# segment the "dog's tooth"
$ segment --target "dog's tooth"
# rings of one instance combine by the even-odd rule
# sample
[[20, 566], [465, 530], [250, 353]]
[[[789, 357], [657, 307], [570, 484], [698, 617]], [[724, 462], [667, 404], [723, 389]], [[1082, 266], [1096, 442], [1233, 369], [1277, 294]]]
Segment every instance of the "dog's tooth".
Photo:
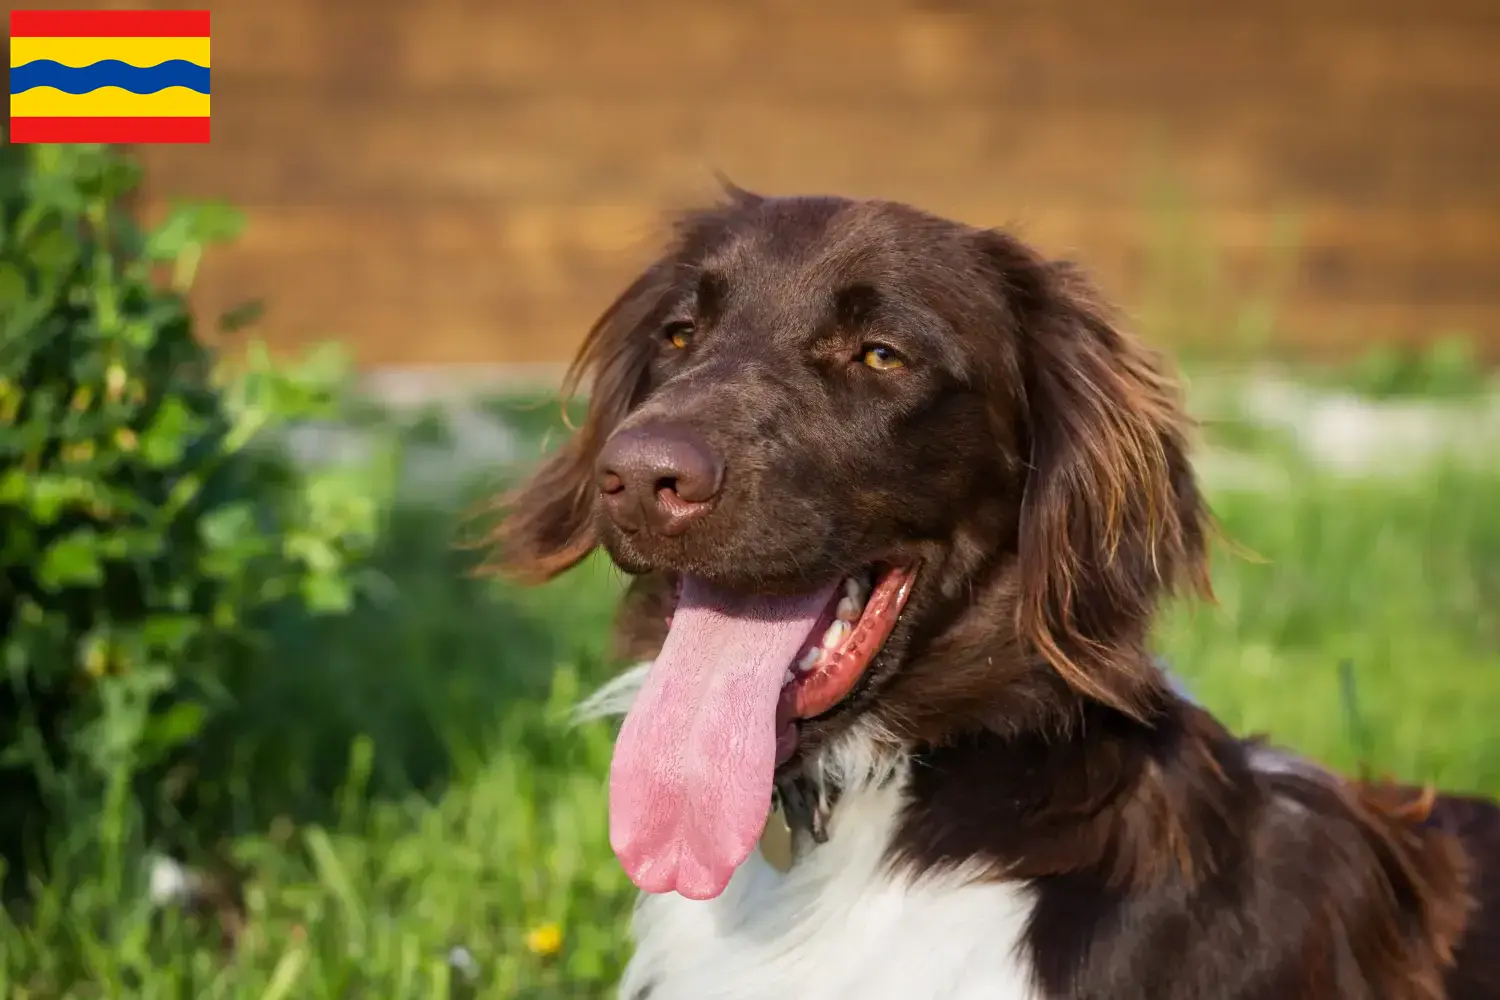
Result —
[[863, 602], [864, 588], [860, 580], [852, 576], [845, 579], [843, 583], [845, 596], [849, 599], [858, 602]]
[[784, 686], [791, 683], [795, 680], [795, 671], [789, 667], [785, 674], [783, 685]]
[[836, 609], [836, 618], [841, 621], [852, 624], [858, 621], [861, 612], [862, 606], [858, 600], [850, 596], [845, 596], [839, 602]]
[[835, 649], [845, 640], [852, 630], [848, 623], [837, 619], [829, 625], [822, 639], [823, 648], [830, 651]]
[[812, 670], [818, 663], [822, 655], [822, 647], [814, 646], [805, 651], [803, 655], [796, 665], [796, 670], [800, 672], [806, 672]]

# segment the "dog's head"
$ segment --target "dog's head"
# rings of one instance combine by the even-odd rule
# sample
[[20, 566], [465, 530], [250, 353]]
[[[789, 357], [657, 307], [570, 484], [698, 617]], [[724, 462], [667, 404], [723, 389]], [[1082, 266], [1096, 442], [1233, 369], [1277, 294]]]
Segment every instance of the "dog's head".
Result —
[[573, 373], [593, 380], [586, 423], [514, 498], [497, 536], [502, 566], [536, 579], [561, 573], [601, 543], [620, 567], [640, 577], [623, 630], [663, 644], [619, 739], [612, 780], [612, 841], [641, 887], [711, 896], [753, 846], [766, 812], [774, 774], [856, 725], [903, 742], [935, 742], [968, 725], [1004, 726], [1088, 697], [1135, 716], [1148, 712], [1158, 683], [1144, 650], [1149, 619], [1160, 598], [1184, 574], [1205, 587], [1206, 515], [1185, 452], [1185, 420], [1175, 386], [1153, 355], [1117, 329], [1080, 275], [1000, 232], [975, 229], [895, 204], [824, 197], [764, 198], [733, 189], [724, 203], [681, 219], [669, 250], [614, 302], [589, 334]]

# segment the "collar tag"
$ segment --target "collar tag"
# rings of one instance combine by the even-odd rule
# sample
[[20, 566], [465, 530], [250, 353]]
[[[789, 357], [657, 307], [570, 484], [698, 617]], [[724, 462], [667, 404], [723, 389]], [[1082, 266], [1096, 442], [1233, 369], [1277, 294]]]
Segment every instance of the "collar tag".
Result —
[[790, 871], [794, 863], [793, 834], [787, 822], [779, 800], [771, 810], [759, 842], [759, 850], [766, 862], [774, 868], [784, 874]]

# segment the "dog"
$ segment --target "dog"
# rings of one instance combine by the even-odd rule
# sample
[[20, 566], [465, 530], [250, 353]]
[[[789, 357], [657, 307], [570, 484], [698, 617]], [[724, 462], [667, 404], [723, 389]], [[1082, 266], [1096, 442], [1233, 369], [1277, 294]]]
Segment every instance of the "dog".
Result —
[[[828, 197], [768, 197], [728, 185], [722, 198], [675, 221], [664, 252], [604, 312], [580, 348], [567, 389], [591, 380], [586, 420], [507, 501], [494, 538], [499, 568], [526, 581], [552, 579], [600, 546], [631, 579], [615, 629], [619, 653], [640, 662], [591, 699], [588, 714], [624, 713], [610, 770], [610, 844], [641, 895], [622, 1000], [1084, 1000], [1475, 1000], [1500, 996], [1500, 811], [1487, 801], [1344, 779], [1256, 738], [1237, 738], [1171, 686], [1147, 648], [1153, 612], [1175, 590], [1212, 598], [1207, 564], [1215, 528], [1188, 458], [1192, 427], [1166, 362], [1127, 333], [1078, 267], [1046, 258], [1009, 233], [963, 225], [898, 203]], [[790, 859], [776, 865], [763, 847], [772, 815], [790, 827]]]

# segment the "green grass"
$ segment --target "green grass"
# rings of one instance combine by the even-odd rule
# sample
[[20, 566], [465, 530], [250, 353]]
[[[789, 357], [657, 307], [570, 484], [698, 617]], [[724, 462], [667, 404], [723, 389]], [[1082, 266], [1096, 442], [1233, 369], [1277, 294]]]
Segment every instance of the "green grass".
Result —
[[[134, 819], [123, 849], [103, 852], [93, 818], [54, 851], [54, 870], [32, 905], [0, 921], [0, 996], [20, 998], [606, 997], [627, 950], [623, 923], [633, 897], [606, 844], [605, 782], [610, 732], [601, 724], [573, 730], [563, 718], [574, 698], [606, 674], [605, 635], [620, 577], [597, 558], [546, 588], [523, 592], [466, 576], [475, 556], [456, 549], [458, 506], [397, 510], [359, 608], [348, 618], [281, 633], [273, 652], [242, 686], [238, 711], [205, 739], [187, 784], [196, 820], [146, 833]], [[1215, 557], [1218, 606], [1171, 607], [1160, 628], [1161, 651], [1192, 692], [1238, 730], [1260, 732], [1339, 767], [1500, 794], [1500, 471], [1446, 470], [1408, 481], [1349, 482], [1299, 468], [1275, 493], [1216, 492], [1212, 497], [1227, 536], [1254, 559], [1222, 547]], [[216, 851], [248, 870], [249, 929], [232, 961], [218, 954], [210, 921], [150, 913], [143, 899], [145, 839]], [[1294, 464], [1283, 444], [1233, 431], [1221, 443]], [[1352, 666], [1363, 742], [1353, 737], [1339, 680], [1342, 662]], [[467, 948], [477, 971], [470, 976], [448, 960], [454, 947]], [[555, 954], [530, 932], [555, 927], [561, 944]], [[550, 421], [533, 413], [533, 435]]]
[[[1238, 731], [1266, 731], [1277, 739], [1349, 772], [1366, 765], [1374, 772], [1500, 794], [1500, 735], [1492, 721], [1500, 716], [1500, 475], [1448, 468], [1412, 481], [1381, 482], [1337, 480], [1303, 468], [1290, 478], [1294, 486], [1270, 494], [1218, 493], [1213, 502], [1228, 536], [1249, 553], [1218, 552], [1214, 576], [1218, 605], [1176, 605], [1164, 617], [1158, 634], [1161, 650], [1194, 693]], [[1360, 726], [1368, 735], [1367, 747], [1352, 738], [1340, 689], [1340, 664], [1346, 661], [1353, 676]]]

